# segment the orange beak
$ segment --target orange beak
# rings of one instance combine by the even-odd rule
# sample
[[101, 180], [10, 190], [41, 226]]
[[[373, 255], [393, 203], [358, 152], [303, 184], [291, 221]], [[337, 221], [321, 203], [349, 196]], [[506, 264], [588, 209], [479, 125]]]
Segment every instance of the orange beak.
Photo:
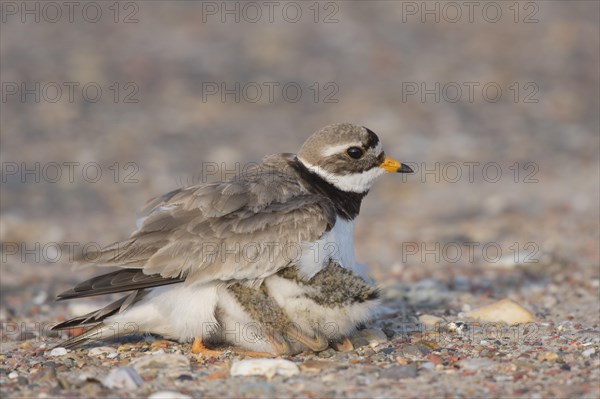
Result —
[[413, 173], [413, 169], [408, 166], [409, 165], [403, 164], [391, 158], [387, 157], [386, 157], [382, 163], [379, 166], [389, 172], [396, 173]]

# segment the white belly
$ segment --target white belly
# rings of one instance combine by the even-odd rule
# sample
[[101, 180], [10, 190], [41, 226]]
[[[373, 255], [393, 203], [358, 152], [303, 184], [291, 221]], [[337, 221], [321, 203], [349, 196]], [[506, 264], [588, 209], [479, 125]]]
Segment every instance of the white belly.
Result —
[[129, 333], [152, 333], [183, 342], [189, 341], [196, 337], [208, 337], [219, 326], [214, 314], [218, 299], [218, 288], [216, 284], [210, 283], [201, 286], [195, 285], [175, 284], [155, 288], [144, 298], [129, 309], [108, 319], [105, 324], [116, 323], [121, 329], [126, 325], [130, 328]]
[[311, 244], [306, 244], [301, 247], [301, 254], [299, 260], [299, 272], [301, 276], [308, 279], [312, 277], [322, 269], [331, 260], [335, 261], [345, 268], [354, 272], [356, 264], [353, 239], [354, 227], [354, 221], [348, 221], [342, 218], [338, 217], [332, 229], [321, 237], [319, 240]]

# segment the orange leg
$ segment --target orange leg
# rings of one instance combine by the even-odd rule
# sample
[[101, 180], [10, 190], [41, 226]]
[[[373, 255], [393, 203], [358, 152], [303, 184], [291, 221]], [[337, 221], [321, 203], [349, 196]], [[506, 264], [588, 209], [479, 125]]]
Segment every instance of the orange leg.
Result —
[[223, 353], [222, 351], [214, 350], [207, 348], [202, 341], [202, 337], [196, 337], [192, 345], [192, 353], [196, 354], [196, 355], [200, 354], [206, 357], [217, 357]]

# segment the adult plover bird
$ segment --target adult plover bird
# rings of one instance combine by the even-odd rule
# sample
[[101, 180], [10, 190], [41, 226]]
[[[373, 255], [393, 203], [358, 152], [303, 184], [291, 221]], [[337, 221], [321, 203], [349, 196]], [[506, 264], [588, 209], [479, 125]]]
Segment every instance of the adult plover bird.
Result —
[[[130, 238], [103, 248], [99, 253], [85, 255], [83, 261], [99, 265], [120, 266], [120, 270], [94, 277], [59, 295], [59, 300], [130, 291], [127, 296], [96, 312], [58, 324], [54, 330], [83, 326], [89, 327], [86, 332], [63, 343], [67, 346], [75, 346], [100, 338], [130, 333], [152, 333], [183, 342], [194, 341], [193, 350], [197, 353], [214, 353], [203, 345], [220, 329], [227, 331], [237, 327], [226, 325], [228, 320], [238, 320], [240, 315], [230, 306], [232, 297], [239, 302], [253, 297], [235, 293], [241, 287], [269, 287], [267, 301], [276, 303], [293, 322], [302, 303], [312, 307], [317, 301], [300, 302], [296, 307], [285, 304], [294, 297], [278, 290], [281, 274], [290, 281], [309, 282], [332, 262], [352, 273], [360, 273], [355, 259], [353, 239], [354, 223], [360, 209], [361, 202], [377, 178], [387, 172], [411, 173], [411, 168], [385, 156], [378, 136], [365, 127], [344, 123], [327, 126], [310, 136], [297, 154], [270, 155], [249, 172], [226, 181], [180, 188], [150, 201]], [[279, 353], [282, 345], [275, 336], [268, 336], [269, 345], [260, 349]], [[242, 308], [251, 319], [257, 319], [247, 308]], [[335, 284], [335, 279], [328, 279], [326, 284]], [[278, 309], [273, 305], [264, 309]], [[255, 346], [247, 345], [253, 351]]]

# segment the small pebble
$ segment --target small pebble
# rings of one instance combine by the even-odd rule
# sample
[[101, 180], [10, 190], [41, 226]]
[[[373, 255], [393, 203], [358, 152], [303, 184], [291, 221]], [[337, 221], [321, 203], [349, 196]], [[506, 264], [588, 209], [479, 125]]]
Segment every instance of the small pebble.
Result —
[[142, 385], [143, 381], [133, 368], [125, 366], [111, 370], [107, 376], [102, 380], [102, 384], [108, 388], [115, 389], [135, 389]]
[[82, 395], [80, 397], [86, 398], [93, 397], [102, 397], [102, 391], [104, 388], [101, 384], [94, 382], [85, 382], [78, 390], [78, 394]]
[[52, 362], [47, 362], [53, 364], [44, 365], [44, 367], [35, 377], [35, 384], [47, 384], [53, 386], [58, 386], [59, 382], [57, 376], [56, 369]]
[[557, 353], [550, 351], [546, 351], [548, 352], [544, 352], [538, 355], [538, 360], [540, 361], [556, 362], [559, 358], [558, 354], [555, 354]]
[[421, 364], [420, 363], [419, 369], [421, 369], [429, 371], [434, 371], [436, 367], [436, 364], [433, 363], [428, 361]]
[[340, 367], [341, 365], [337, 363], [329, 361], [312, 360], [308, 360], [303, 363], [299, 366], [302, 370], [313, 371], [320, 371], [326, 369], [334, 369]]
[[595, 352], [595, 348], [589, 348], [582, 352], [582, 355], [585, 357], [591, 357]]
[[[380, 329], [365, 329], [359, 331], [355, 333], [353, 338], [358, 339], [362, 339], [366, 340], [369, 346], [374, 347], [387, 342], [388, 338], [386, 334]], [[354, 339], [353, 341], [351, 337], [351, 339], [354, 344]]]
[[369, 341], [367, 339], [360, 337], [351, 337], [351, 342], [354, 348], [361, 348], [369, 345]]
[[419, 322], [424, 324], [428, 329], [432, 329], [441, 324], [444, 323], [444, 319], [436, 316], [425, 314], [420, 316], [419, 317]]
[[66, 349], [62, 347], [58, 347], [53, 349], [52, 349], [49, 354], [49, 356], [57, 357], [59, 356], [63, 356], [67, 354], [67, 349]]
[[205, 378], [208, 380], [223, 379], [227, 378], [227, 373], [226, 373], [222, 371], [217, 371], [207, 375]]
[[108, 356], [109, 355], [114, 354], [115, 356], [119, 354], [117, 352], [115, 348], [105, 346], [101, 346], [99, 347], [95, 347], [89, 350], [88, 353], [89, 356], [97, 356], [106, 355], [107, 358]]
[[408, 360], [420, 360], [424, 358], [428, 354], [431, 352], [429, 348], [421, 345], [405, 345], [400, 349], [400, 353], [402, 357]]
[[252, 398], [263, 397], [267, 397], [272, 396], [275, 392], [275, 387], [269, 383], [263, 382], [259, 382], [257, 383], [252, 383], [244, 384], [239, 387], [239, 391], [241, 392], [243, 396]]
[[173, 378], [178, 378], [179, 376], [189, 374], [190, 361], [186, 356], [178, 354], [150, 353], [152, 354], [145, 355], [131, 362], [131, 366], [136, 372], [145, 377], [148, 376], [155, 376], [160, 372], [168, 375]]
[[148, 396], [148, 399], [191, 399], [191, 396], [183, 394], [179, 392], [173, 391], [158, 391]]
[[460, 322], [451, 322], [446, 325], [446, 329], [451, 332], [455, 332], [459, 334], [463, 334], [466, 331], [468, 331], [468, 324], [458, 321]]
[[392, 347], [388, 347], [380, 350], [379, 353], [387, 354], [391, 354], [394, 353], [395, 349]]
[[32, 301], [34, 304], [39, 306], [46, 302], [46, 301], [48, 297], [48, 293], [44, 291], [40, 291], [32, 300]]
[[393, 366], [389, 368], [381, 370], [379, 373], [379, 378], [384, 379], [391, 379], [393, 380], [407, 378], [413, 378], [417, 376], [417, 369], [412, 365], [400, 365], [396, 366]]
[[443, 360], [438, 356], [434, 354], [430, 354], [426, 356], [427, 359], [435, 365], [438, 365], [443, 364]]
[[407, 365], [408, 363], [408, 361], [404, 358], [400, 356], [396, 357], [396, 363], [400, 364], [401, 365]]
[[270, 379], [276, 375], [291, 376], [299, 374], [300, 370], [296, 364], [288, 360], [282, 359], [248, 359], [250, 360], [235, 361], [232, 365], [230, 371], [230, 375], [235, 376], [242, 376], [255, 375], [264, 376]]
[[329, 348], [325, 350], [320, 352], [319, 352], [318, 356], [321, 358], [330, 358], [334, 356], [335, 356], [336, 353], [334, 349]]
[[456, 363], [461, 369], [475, 371], [482, 369], [486, 369], [492, 367], [497, 363], [487, 358], [472, 358], [468, 359], [462, 359]]
[[490, 322], [503, 322], [512, 325], [527, 323], [534, 320], [533, 314], [520, 305], [509, 299], [504, 299], [494, 303], [474, 310], [466, 313], [465, 315], [472, 318]]

